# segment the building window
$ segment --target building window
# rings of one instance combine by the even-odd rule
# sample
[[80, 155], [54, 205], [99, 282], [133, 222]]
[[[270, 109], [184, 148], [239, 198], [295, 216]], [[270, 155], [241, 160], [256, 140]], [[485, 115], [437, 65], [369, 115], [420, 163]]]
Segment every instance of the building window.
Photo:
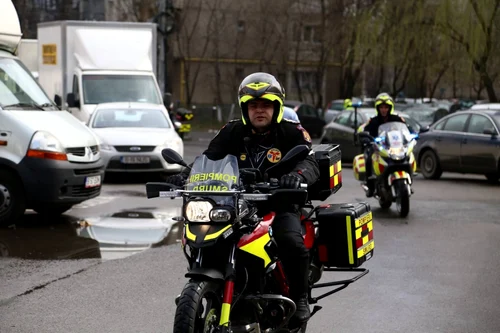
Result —
[[314, 25], [307, 25], [295, 24], [293, 27], [292, 40], [295, 42], [311, 42], [316, 43], [320, 42], [320, 34], [319, 27]]
[[[314, 72], [295, 72], [294, 75], [292, 82], [292, 88], [296, 90], [300, 87], [301, 90], [315, 91], [317, 90], [316, 81], [316, 73]], [[297, 83], [297, 73], [298, 75], [298, 86]]]

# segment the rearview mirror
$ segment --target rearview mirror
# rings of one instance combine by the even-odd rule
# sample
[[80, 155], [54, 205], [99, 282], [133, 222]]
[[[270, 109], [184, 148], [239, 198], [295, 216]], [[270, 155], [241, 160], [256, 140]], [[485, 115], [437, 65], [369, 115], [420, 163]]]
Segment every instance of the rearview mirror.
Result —
[[62, 105], [62, 99], [60, 95], [56, 94], [54, 97], [54, 101], [56, 105], [60, 108]]
[[308, 156], [310, 152], [310, 148], [306, 145], [297, 145], [290, 150], [280, 161], [266, 170], [266, 175], [271, 170], [275, 168], [280, 168], [290, 163], [290, 161], [299, 161], [304, 159]]
[[181, 156], [175, 151], [169, 148], [166, 148], [161, 151], [162, 156], [166, 162], [172, 164], [177, 164], [186, 167], [188, 166]]
[[171, 93], [168, 93], [168, 92], [164, 94], [163, 99], [163, 103], [166, 108], [170, 111], [171, 111], [170, 108], [172, 97]]
[[306, 145], [298, 145], [294, 147], [280, 160], [280, 163], [286, 163], [290, 161], [291, 160], [301, 160], [306, 158], [309, 154], [310, 150], [308, 146]]
[[497, 135], [496, 130], [492, 128], [486, 128], [485, 130], [484, 128], [483, 134], [489, 135], [493, 136], [493, 137]]
[[160, 192], [168, 192], [172, 190], [172, 187], [168, 184], [161, 182], [150, 182], [146, 183], [146, 190], [147, 198], [156, 198], [160, 196]]
[[428, 124], [427, 126], [421, 127], [419, 131], [419, 133], [424, 133], [429, 131], [430, 127]]
[[74, 93], [68, 93], [67, 96], [67, 101], [68, 107], [78, 107], [80, 106], [79, 101], [76, 100], [75, 95]]
[[367, 139], [371, 141], [375, 140], [374, 139], [369, 133], [369, 132], [364, 131], [359, 133], [358, 134], [359, 139]]

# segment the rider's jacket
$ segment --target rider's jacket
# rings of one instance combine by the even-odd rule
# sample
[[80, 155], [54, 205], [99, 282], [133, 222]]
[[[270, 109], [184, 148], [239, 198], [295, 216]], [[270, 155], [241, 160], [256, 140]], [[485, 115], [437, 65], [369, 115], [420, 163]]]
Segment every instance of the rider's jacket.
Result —
[[394, 114], [390, 114], [386, 117], [378, 116], [378, 115], [371, 118], [370, 119], [364, 127], [363, 131], [368, 131], [371, 136], [376, 137], [378, 136], [378, 130], [379, 126], [385, 123], [390, 122], [400, 122], [405, 123], [404, 119], [398, 115]]
[[[311, 138], [307, 131], [303, 128], [299, 122], [286, 119], [282, 119], [280, 123], [272, 125], [271, 129], [265, 133], [261, 134], [253, 131], [250, 126], [245, 126], [241, 120], [233, 120], [223, 126], [210, 143], [209, 146], [204, 152], [210, 159], [219, 159], [224, 157], [228, 154], [237, 156], [240, 168], [255, 168], [260, 170], [262, 174], [270, 167], [274, 165], [284, 157], [289, 150], [298, 145], [306, 145], [311, 148]], [[319, 166], [312, 152], [307, 158], [297, 163], [294, 168], [289, 168], [285, 170], [281, 169], [275, 173], [269, 171], [269, 177], [279, 178], [286, 173], [294, 171], [302, 175], [305, 181], [309, 185], [315, 183], [319, 177]]]

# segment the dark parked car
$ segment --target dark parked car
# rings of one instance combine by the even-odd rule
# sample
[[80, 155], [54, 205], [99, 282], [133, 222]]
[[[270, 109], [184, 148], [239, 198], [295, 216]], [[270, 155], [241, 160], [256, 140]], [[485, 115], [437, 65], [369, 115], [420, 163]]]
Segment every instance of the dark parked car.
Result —
[[318, 110], [313, 106], [302, 102], [286, 100], [284, 103], [284, 105], [291, 108], [295, 110], [298, 116], [303, 127], [309, 132], [312, 137], [320, 137], [324, 127], [326, 123], [319, 114]]
[[[355, 129], [366, 122], [372, 117], [376, 115], [376, 112], [374, 108], [359, 108], [356, 119], [354, 111], [348, 110], [342, 111], [333, 121], [326, 125], [320, 140], [321, 143], [330, 143], [339, 144], [342, 152], [342, 160], [348, 163], [352, 163], [354, 157], [361, 153], [361, 147], [354, 144], [354, 137]], [[421, 125], [409, 116], [402, 113], [397, 113], [404, 118], [411, 132], [415, 133], [419, 133], [421, 129]], [[357, 120], [357, 125], [356, 127], [355, 120]]]
[[443, 171], [476, 174], [484, 174], [489, 181], [497, 183], [500, 178], [500, 141], [499, 137], [500, 121], [500, 110], [485, 110], [475, 109], [477, 110], [458, 111], [439, 120], [430, 127], [429, 131], [420, 135], [415, 152], [421, 172], [427, 179], [439, 179]]

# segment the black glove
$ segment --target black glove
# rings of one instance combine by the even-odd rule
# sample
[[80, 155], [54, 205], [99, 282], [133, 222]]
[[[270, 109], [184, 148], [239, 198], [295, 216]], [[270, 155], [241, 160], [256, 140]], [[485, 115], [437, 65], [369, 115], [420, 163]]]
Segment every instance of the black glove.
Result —
[[180, 186], [178, 187], [184, 186], [186, 179], [186, 177], [182, 174], [174, 174], [176, 175], [172, 175], [166, 178], [166, 182], [171, 184], [173, 185]]
[[281, 177], [279, 185], [282, 188], [293, 189], [297, 189], [299, 188], [301, 183], [305, 179], [297, 173], [293, 172], [285, 175]]

